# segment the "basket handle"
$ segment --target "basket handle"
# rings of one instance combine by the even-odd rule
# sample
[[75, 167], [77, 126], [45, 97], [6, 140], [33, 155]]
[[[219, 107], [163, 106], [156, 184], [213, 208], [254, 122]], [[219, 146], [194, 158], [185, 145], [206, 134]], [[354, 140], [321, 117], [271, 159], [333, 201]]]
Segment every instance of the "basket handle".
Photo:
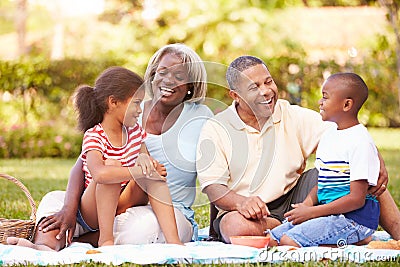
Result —
[[10, 181], [16, 184], [25, 194], [28, 199], [32, 210], [31, 213], [30, 219], [34, 221], [36, 220], [36, 206], [35, 202], [32, 197], [29, 191], [19, 180], [12, 176], [5, 174], [0, 173], [0, 177], [1, 177]]

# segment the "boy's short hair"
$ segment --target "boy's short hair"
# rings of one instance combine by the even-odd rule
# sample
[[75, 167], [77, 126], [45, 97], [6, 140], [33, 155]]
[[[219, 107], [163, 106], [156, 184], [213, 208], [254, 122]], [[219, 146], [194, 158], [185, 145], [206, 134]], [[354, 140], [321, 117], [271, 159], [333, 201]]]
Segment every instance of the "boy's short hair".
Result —
[[342, 89], [346, 89], [349, 95], [346, 97], [352, 98], [357, 111], [359, 110], [368, 98], [368, 87], [364, 81], [359, 75], [355, 73], [348, 72], [346, 73], [338, 73], [331, 75], [328, 79], [336, 80]]

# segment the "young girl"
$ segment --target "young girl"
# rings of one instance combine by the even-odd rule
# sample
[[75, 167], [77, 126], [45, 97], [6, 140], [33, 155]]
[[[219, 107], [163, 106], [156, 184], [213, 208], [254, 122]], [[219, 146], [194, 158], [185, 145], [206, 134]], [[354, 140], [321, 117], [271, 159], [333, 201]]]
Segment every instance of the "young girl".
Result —
[[133, 206], [144, 205], [149, 201], [156, 215], [167, 242], [177, 244], [182, 244], [178, 236], [174, 212], [168, 187], [163, 176], [158, 173], [166, 175], [165, 168], [150, 158], [143, 142], [146, 136], [145, 132], [137, 122], [138, 118], [142, 111], [140, 105], [144, 96], [143, 79], [136, 74], [122, 67], [112, 67], [105, 70], [97, 79], [94, 87], [84, 85], [77, 88], [75, 96], [75, 106], [78, 113], [79, 129], [85, 132], [82, 147], [81, 157], [85, 174], [85, 190], [82, 196], [77, 220], [88, 232], [99, 231], [98, 246], [114, 245], [113, 232], [114, 217], [118, 214]]

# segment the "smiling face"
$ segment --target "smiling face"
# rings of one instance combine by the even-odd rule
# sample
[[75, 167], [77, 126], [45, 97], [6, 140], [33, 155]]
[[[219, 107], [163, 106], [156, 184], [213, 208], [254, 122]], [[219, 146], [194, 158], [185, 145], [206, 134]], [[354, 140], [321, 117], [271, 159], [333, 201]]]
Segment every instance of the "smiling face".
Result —
[[177, 106], [183, 102], [188, 92], [188, 83], [189, 81], [188, 72], [181, 60], [177, 55], [173, 54], [165, 54], [161, 59], [158, 66], [152, 83], [153, 87], [154, 97], [164, 104], [170, 106]]
[[238, 87], [239, 89], [231, 92], [235, 92], [238, 98], [238, 108], [239, 116], [241, 112], [248, 116], [254, 116], [258, 119], [267, 119], [273, 114], [278, 97], [278, 89], [270, 73], [265, 65], [262, 64], [258, 64], [243, 71]]
[[121, 110], [123, 113], [124, 117], [123, 124], [128, 127], [133, 127], [137, 122], [138, 118], [142, 112], [140, 105], [143, 100], [145, 94], [144, 89], [140, 88], [136, 92], [133, 97], [128, 98], [127, 100], [121, 103]]

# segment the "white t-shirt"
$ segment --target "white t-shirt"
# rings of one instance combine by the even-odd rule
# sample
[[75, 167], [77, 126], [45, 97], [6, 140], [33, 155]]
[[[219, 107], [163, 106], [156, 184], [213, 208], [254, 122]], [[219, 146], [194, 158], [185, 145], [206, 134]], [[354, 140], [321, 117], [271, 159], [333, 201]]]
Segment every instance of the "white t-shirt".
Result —
[[[335, 128], [328, 129], [322, 136], [316, 154], [315, 166], [319, 170], [318, 185], [318, 202], [321, 204], [329, 203], [350, 193], [350, 182], [358, 180], [367, 180], [370, 185], [374, 186], [377, 182], [379, 174], [380, 164], [377, 150], [372, 138], [366, 129], [363, 125], [359, 124], [344, 130], [338, 130]], [[356, 222], [372, 229], [376, 229], [379, 221], [379, 204], [375, 197], [367, 194], [365, 204], [362, 208], [344, 214], [345, 217], [352, 219]]]
[[[191, 208], [194, 202], [196, 195], [196, 180], [197, 176], [196, 167], [196, 148], [199, 136], [204, 123], [214, 114], [206, 105], [184, 102], [183, 110], [175, 123], [168, 131], [160, 135], [156, 135], [148, 133], [145, 143], [150, 154], [156, 160], [165, 165], [167, 172], [167, 181], [174, 206], [180, 210], [191, 223], [195, 226], [194, 216], [194, 212]], [[142, 123], [142, 117], [141, 116], [138, 123]], [[196, 229], [194, 233], [196, 236]]]

